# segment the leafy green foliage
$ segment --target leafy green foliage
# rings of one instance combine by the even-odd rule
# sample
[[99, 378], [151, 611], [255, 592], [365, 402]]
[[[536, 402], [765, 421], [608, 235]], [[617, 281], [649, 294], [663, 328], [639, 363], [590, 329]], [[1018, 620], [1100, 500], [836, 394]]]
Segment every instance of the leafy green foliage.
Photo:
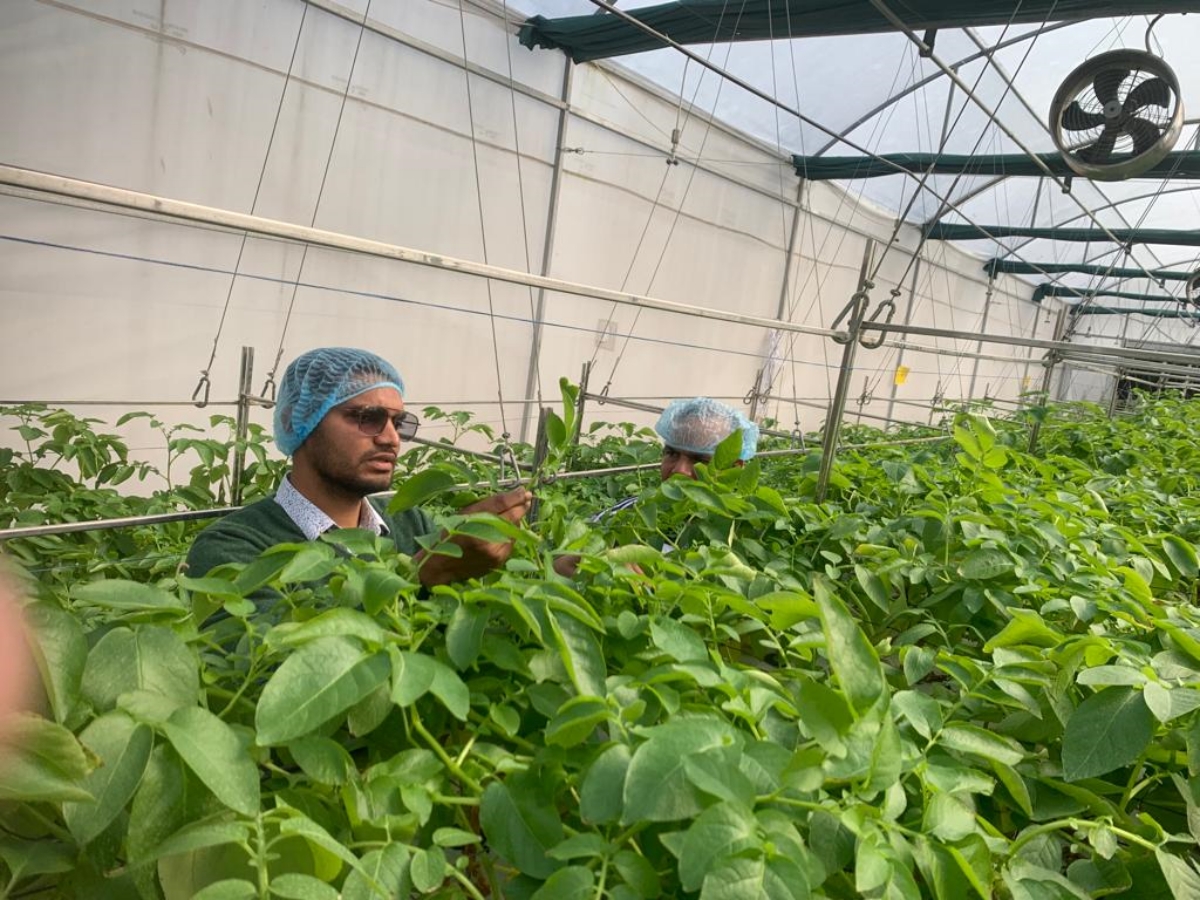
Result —
[[[38, 712], [16, 721], [16, 750], [0, 761], [0, 886], [12, 895], [240, 898], [658, 898], [950, 898], [1192, 897], [1200, 887], [1200, 609], [1196, 609], [1200, 525], [1200, 408], [1164, 398], [1121, 420], [1077, 409], [1044, 422], [1040, 456], [1027, 454], [1024, 424], [961, 415], [946, 442], [843, 453], [826, 504], [812, 503], [815, 460], [802, 456], [739, 467], [702, 466], [697, 480], [658, 484], [656, 471], [578, 482], [549, 479], [549, 471], [654, 460], [657, 447], [628, 426], [581, 435], [569, 386], [553, 423], [536, 527], [511, 528], [488, 517], [446, 515], [450, 532], [515, 539], [514, 558], [486, 579], [418, 591], [412, 562], [376, 541], [278, 546], [239, 573], [188, 580], [172, 564], [127, 565], [113, 536], [20, 542], [13, 555], [38, 575], [28, 617], [44, 694]], [[99, 474], [123, 456], [116, 440], [96, 437], [61, 490], [100, 492], [100, 497], [30, 499], [38, 458], [4, 463], [14, 519], [130, 512]], [[461, 505], [450, 484], [498, 482], [497, 472], [446, 462], [443, 449], [421, 448], [420, 461], [443, 467], [407, 489], [408, 499]], [[177, 562], [191, 532], [165, 529], [153, 540]], [[567, 582], [550, 565], [557, 553], [580, 554], [579, 576]], [[639, 503], [595, 525], [587, 516], [634, 492]], [[24, 412], [29, 445], [54, 436], [38, 413]], [[265, 588], [279, 597], [270, 615], [256, 615], [248, 596]], [[444, 416], [457, 434], [495, 438], [458, 413]]]

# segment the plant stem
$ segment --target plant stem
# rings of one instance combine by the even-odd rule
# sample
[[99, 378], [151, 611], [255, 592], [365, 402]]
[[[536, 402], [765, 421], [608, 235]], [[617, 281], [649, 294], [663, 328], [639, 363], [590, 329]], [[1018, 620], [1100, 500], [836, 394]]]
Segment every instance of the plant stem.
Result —
[[483, 792], [482, 787], [462, 770], [458, 764], [449, 756], [441, 745], [424, 726], [417, 711], [414, 707], [411, 711], [411, 721], [413, 729], [430, 747], [450, 772], [476, 794], [480, 796]]
[[460, 883], [465, 891], [475, 900], [486, 900], [486, 898], [481, 894], [476, 886], [463, 874], [453, 867], [449, 867], [448, 870], [453, 878]]

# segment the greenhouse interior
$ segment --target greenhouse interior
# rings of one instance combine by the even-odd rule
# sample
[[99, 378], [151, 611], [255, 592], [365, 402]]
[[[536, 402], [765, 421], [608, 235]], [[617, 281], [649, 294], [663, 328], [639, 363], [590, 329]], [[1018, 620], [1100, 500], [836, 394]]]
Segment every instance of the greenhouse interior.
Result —
[[967, 900], [1200, 900], [1200, 94], [1200, 0], [292, 0], [3, 0], [0, 12], [0, 612], [0, 899], [269, 900], [501, 900]]

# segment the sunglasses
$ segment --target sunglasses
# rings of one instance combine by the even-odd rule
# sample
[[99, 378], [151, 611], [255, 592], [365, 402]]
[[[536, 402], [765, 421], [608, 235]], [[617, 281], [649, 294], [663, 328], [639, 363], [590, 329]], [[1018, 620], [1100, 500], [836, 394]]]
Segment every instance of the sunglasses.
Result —
[[418, 417], [409, 412], [395, 413], [385, 407], [377, 406], [363, 406], [361, 407], [350, 407], [343, 410], [346, 416], [356, 422], [358, 428], [361, 433], [368, 436], [376, 436], [381, 434], [390, 420], [400, 439], [409, 440], [416, 436], [420, 423]]

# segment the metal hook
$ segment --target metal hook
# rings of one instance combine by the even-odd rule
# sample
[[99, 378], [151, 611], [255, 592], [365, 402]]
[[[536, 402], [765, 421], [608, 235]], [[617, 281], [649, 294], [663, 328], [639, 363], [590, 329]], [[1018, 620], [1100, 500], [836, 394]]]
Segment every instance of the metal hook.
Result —
[[[200, 379], [191, 397], [191, 399], [197, 408], [205, 408], [209, 404], [211, 385], [208, 370], [202, 370]], [[197, 400], [203, 391], [202, 399], [198, 401]]]
[[[835, 331], [847, 315], [858, 310], [860, 306], [869, 302], [869, 290], [873, 286], [871, 282], [867, 281], [860, 290], [855, 293], [839, 313], [830, 328]], [[831, 335], [832, 340], [840, 344], [846, 344], [850, 342], [852, 336], [848, 333]], [[851, 327], [855, 324], [852, 318]]]
[[269, 399], [273, 402], [277, 399], [276, 393], [277, 387], [273, 371], [268, 375], [266, 380], [260, 393], [260, 398]]
[[[878, 322], [881, 313], [886, 309], [886, 317], [883, 324], [890, 324], [893, 319], [897, 309], [895, 300], [899, 293], [899, 289], [893, 289], [891, 296], [878, 306], [871, 316], [868, 321], [873, 323]], [[883, 345], [886, 334], [881, 331], [877, 339], [869, 339], [864, 336], [859, 337], [859, 345], [867, 349], [876, 349]]]

